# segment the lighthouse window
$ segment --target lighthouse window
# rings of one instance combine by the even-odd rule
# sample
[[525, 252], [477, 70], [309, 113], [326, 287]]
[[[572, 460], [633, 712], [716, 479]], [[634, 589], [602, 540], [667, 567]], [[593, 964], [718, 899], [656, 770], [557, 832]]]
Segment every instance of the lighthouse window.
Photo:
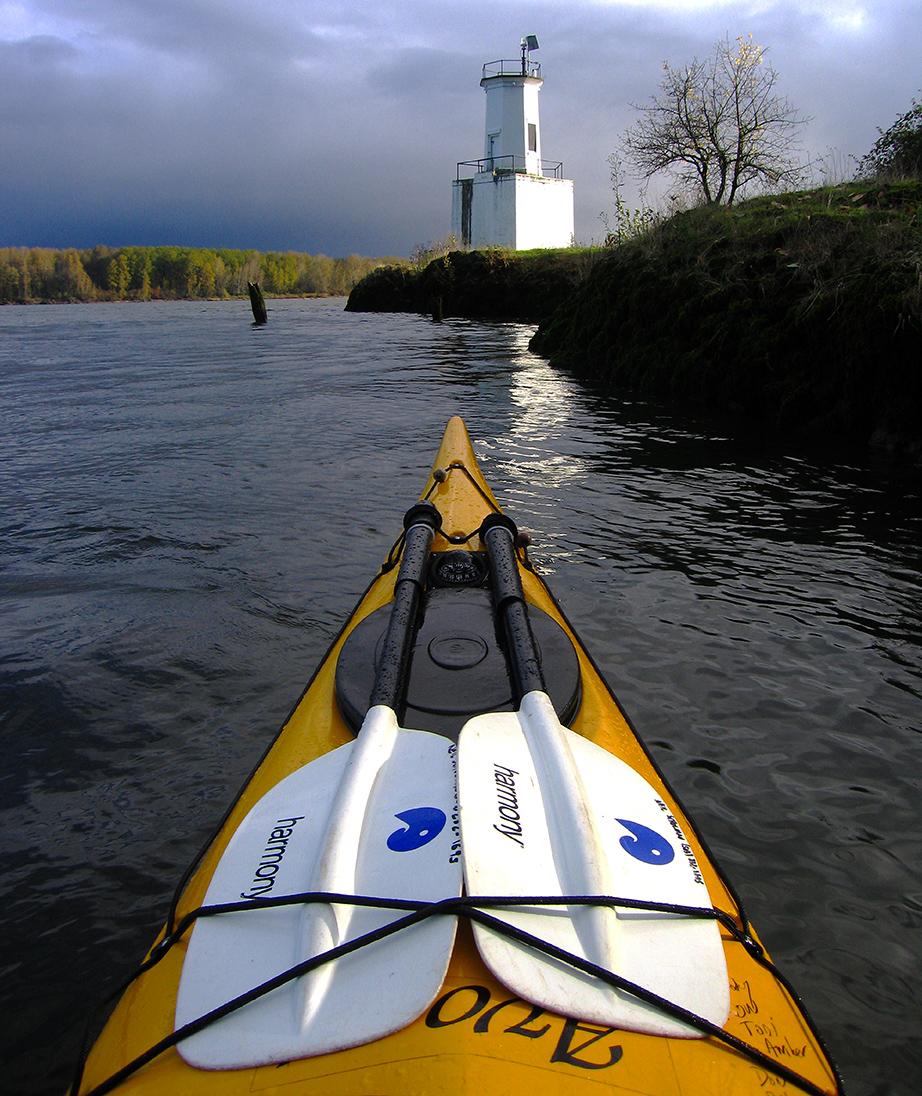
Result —
[[533, 123], [528, 123], [528, 145], [529, 151], [536, 152], [537, 150], [537, 125]]

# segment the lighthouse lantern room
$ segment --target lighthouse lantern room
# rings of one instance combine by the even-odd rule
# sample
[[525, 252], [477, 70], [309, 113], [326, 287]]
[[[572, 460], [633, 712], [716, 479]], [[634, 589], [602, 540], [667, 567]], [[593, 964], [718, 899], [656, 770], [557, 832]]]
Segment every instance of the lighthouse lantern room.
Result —
[[485, 131], [482, 158], [459, 162], [452, 193], [452, 233], [463, 247], [501, 246], [519, 250], [541, 247], [567, 247], [574, 241], [573, 182], [563, 178], [563, 164], [542, 159], [538, 96], [543, 83], [540, 64], [532, 60], [531, 53], [539, 48], [536, 36], [522, 37], [520, 59], [493, 61], [483, 65], [481, 84], [486, 94]]

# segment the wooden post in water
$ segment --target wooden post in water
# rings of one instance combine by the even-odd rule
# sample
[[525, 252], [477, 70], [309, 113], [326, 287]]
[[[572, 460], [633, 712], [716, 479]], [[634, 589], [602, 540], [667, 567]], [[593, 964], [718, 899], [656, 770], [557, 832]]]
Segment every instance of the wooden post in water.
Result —
[[248, 289], [255, 325], [267, 324], [267, 310], [263, 295], [258, 283], [248, 282]]

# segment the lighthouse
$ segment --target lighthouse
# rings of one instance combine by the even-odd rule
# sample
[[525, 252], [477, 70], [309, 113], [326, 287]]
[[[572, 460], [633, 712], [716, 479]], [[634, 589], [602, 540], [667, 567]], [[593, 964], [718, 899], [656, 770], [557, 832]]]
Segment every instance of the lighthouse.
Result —
[[522, 38], [520, 58], [484, 63], [480, 83], [486, 94], [485, 128], [483, 154], [479, 159], [459, 162], [452, 192], [452, 233], [463, 247], [499, 246], [519, 250], [543, 247], [567, 247], [573, 243], [574, 225], [573, 182], [563, 177], [563, 163], [543, 159], [539, 113], [539, 93], [543, 85], [540, 64], [530, 57], [538, 47], [537, 37], [529, 35]]

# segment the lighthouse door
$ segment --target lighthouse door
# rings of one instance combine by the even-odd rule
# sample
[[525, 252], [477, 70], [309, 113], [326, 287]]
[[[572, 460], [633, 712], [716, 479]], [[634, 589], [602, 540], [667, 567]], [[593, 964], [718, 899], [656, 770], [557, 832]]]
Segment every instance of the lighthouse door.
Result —
[[495, 150], [499, 140], [499, 133], [490, 133], [488, 136], [488, 163], [485, 168], [492, 172], [495, 168], [494, 158]]

